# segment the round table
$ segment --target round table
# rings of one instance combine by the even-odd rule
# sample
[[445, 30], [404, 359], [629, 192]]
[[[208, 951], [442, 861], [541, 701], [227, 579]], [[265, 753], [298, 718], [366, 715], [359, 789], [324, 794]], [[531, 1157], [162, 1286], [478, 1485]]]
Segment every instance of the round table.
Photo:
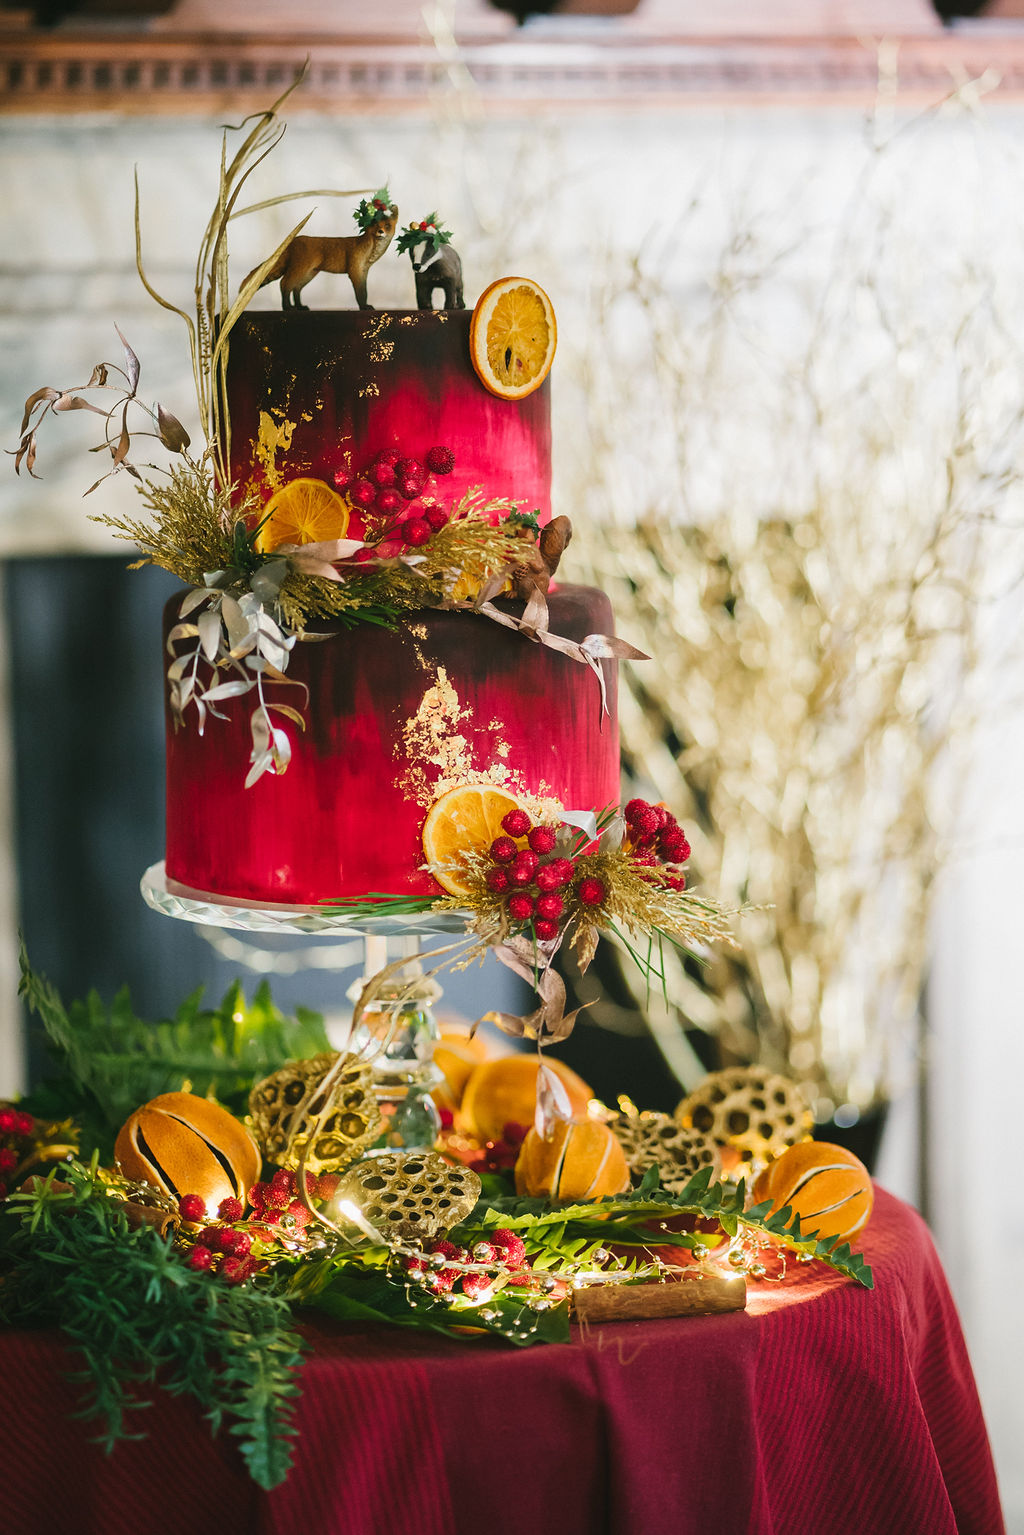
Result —
[[400, 1329], [308, 1321], [312, 1354], [304, 1367], [295, 1464], [285, 1485], [265, 1495], [248, 1480], [227, 1433], [213, 1440], [193, 1403], [161, 1394], [138, 1419], [148, 1438], [120, 1445], [109, 1459], [89, 1441], [90, 1427], [70, 1418], [77, 1401], [66, 1372], [74, 1362], [54, 1332], [0, 1332], [0, 1376], [7, 1386], [0, 1454], [0, 1528], [8, 1535], [458, 1535], [852, 1535], [998, 1535], [1003, 1527], [990, 1450], [958, 1319], [929, 1232], [914, 1211], [881, 1190], [860, 1244], [875, 1271], [872, 1293], [816, 1264], [792, 1266], [785, 1284], [751, 1286], [744, 1313], [574, 1329], [571, 1344], [519, 1350], [491, 1339], [457, 1340]]

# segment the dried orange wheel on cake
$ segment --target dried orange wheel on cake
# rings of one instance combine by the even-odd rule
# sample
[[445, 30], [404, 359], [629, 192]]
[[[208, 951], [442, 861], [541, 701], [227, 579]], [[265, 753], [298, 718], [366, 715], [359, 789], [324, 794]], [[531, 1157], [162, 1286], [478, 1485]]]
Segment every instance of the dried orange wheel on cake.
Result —
[[454, 895], [469, 895], [474, 888], [468, 879], [469, 870], [464, 860], [467, 853], [486, 854], [491, 842], [502, 834], [501, 820], [513, 809], [520, 808], [518, 800], [506, 790], [489, 784], [469, 784], [451, 789], [432, 804], [427, 814], [422, 833], [423, 848], [430, 873], [447, 892]]
[[557, 329], [554, 310], [548, 295], [533, 280], [519, 277], [505, 277], [491, 284], [479, 299], [473, 313], [470, 331], [471, 360], [480, 380], [489, 391], [509, 401], [523, 398], [538, 388], [550, 370], [556, 349]]
[[256, 546], [261, 552], [268, 553], [284, 544], [305, 544], [343, 538], [348, 530], [350, 509], [346, 500], [324, 481], [316, 478], [297, 478], [281, 486], [265, 505], [261, 514], [263, 521], [256, 539]]
[[773, 1213], [787, 1206], [800, 1217], [801, 1229], [809, 1235], [817, 1231], [819, 1240], [835, 1242], [848, 1240], [864, 1227], [873, 1207], [873, 1188], [867, 1168], [853, 1153], [842, 1147], [826, 1142], [808, 1141], [790, 1147], [768, 1165], [753, 1183], [752, 1198], [754, 1203], [771, 1200]]

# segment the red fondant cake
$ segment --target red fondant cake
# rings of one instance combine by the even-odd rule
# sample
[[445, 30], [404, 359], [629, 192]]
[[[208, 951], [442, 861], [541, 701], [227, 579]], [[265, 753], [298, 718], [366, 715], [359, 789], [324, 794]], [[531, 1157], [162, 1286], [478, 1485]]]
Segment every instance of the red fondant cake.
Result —
[[[182, 886], [248, 900], [303, 904], [376, 892], [442, 894], [424, 869], [420, 838], [427, 807], [440, 793], [462, 781], [491, 780], [574, 809], [594, 809], [619, 801], [619, 768], [615, 662], [604, 661], [609, 711], [602, 717], [600, 688], [590, 669], [481, 617], [460, 613], [427, 613], [390, 632], [364, 625], [320, 643], [296, 644], [287, 675], [309, 687], [306, 731], [293, 733], [293, 761], [283, 776], [267, 774], [243, 790], [251, 746], [247, 700], [232, 700], [227, 720], [210, 719], [201, 737], [192, 724], [168, 732], [167, 875]], [[608, 598], [594, 589], [566, 586], [549, 597], [552, 630], [576, 640], [611, 628]], [[170, 603], [164, 619], [173, 623], [178, 603]]]
[[[279, 699], [302, 710], [307, 728], [288, 726], [292, 759], [285, 773], [268, 772], [244, 789], [252, 752], [251, 697], [221, 699], [199, 735], [194, 717], [176, 727], [169, 708], [167, 762], [167, 877], [177, 887], [248, 901], [305, 905], [376, 892], [435, 895], [442, 892], [423, 866], [422, 826], [431, 802], [452, 787], [479, 780], [502, 785], [557, 818], [557, 807], [592, 811], [619, 800], [615, 661], [602, 660], [607, 701], [591, 668], [480, 615], [427, 608], [405, 614], [396, 629], [315, 622], [309, 627], [331, 638], [294, 644], [286, 676], [307, 691], [277, 683]], [[519, 402], [504, 401], [483, 388], [469, 359], [469, 312], [274, 312], [244, 315], [231, 334], [228, 380], [231, 470], [236, 483], [265, 497], [296, 478], [332, 481], [390, 449], [423, 459], [435, 446], [451, 450], [456, 470], [443, 476], [443, 497], [453, 507], [470, 487], [550, 518], [550, 428], [547, 384]], [[600, 591], [569, 585], [549, 592], [550, 633], [575, 642], [613, 631], [610, 604]], [[177, 600], [166, 609], [165, 636], [180, 616]], [[498, 607], [521, 616], [524, 603], [502, 598]], [[356, 507], [348, 533], [363, 536]]]

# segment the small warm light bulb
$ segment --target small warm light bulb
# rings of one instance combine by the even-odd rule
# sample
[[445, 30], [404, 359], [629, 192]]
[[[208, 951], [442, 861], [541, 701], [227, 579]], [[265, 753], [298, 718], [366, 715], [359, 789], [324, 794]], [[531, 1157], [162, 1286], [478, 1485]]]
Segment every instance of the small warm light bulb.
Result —
[[356, 1227], [376, 1245], [387, 1246], [385, 1238], [372, 1224], [352, 1201], [347, 1199], [342, 1199], [336, 1202], [335, 1209], [338, 1215]]

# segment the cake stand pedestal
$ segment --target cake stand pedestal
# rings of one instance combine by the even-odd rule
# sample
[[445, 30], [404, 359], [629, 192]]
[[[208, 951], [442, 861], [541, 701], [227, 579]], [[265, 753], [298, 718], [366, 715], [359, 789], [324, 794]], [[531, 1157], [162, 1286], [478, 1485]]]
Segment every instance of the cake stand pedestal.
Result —
[[139, 883], [143, 898], [152, 909], [164, 915], [202, 925], [255, 933], [273, 933], [322, 937], [358, 937], [364, 940], [364, 975], [348, 989], [349, 1000], [357, 1001], [367, 982], [389, 964], [404, 961], [392, 977], [385, 979], [363, 1013], [348, 1048], [372, 1061], [375, 1091], [386, 1124], [385, 1143], [377, 1151], [431, 1149], [440, 1129], [440, 1119], [431, 1093], [444, 1076], [433, 1061], [434, 1046], [440, 1036], [433, 1009], [442, 989], [432, 977], [423, 973], [420, 958], [422, 937], [464, 934], [466, 922], [459, 912], [357, 918], [323, 908], [247, 903], [168, 884], [163, 861], [148, 868]]

